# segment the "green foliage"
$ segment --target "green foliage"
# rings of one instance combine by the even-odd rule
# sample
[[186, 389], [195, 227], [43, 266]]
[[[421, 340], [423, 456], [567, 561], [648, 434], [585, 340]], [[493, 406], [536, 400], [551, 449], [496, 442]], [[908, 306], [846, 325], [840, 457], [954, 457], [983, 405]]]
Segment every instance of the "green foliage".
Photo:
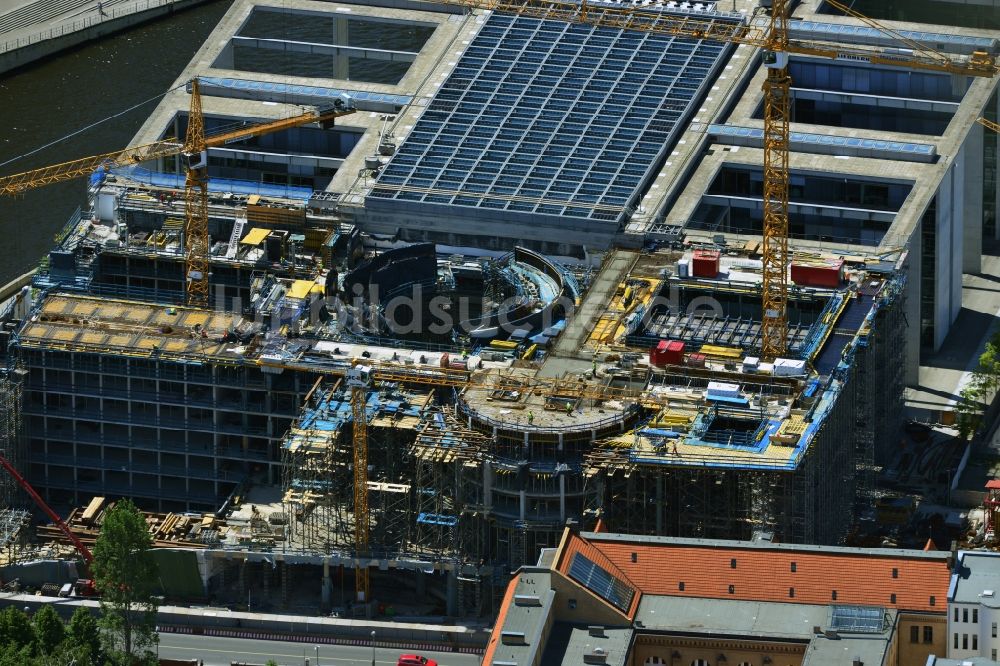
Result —
[[0, 645], [11, 648], [15, 651], [26, 649], [29, 654], [34, 654], [36, 643], [35, 632], [30, 620], [24, 612], [18, 608], [10, 606], [0, 612]]
[[35, 614], [32, 620], [38, 647], [43, 654], [50, 654], [62, 643], [66, 636], [66, 632], [63, 622], [51, 605], [43, 605]]
[[71, 617], [67, 629], [67, 641], [72, 647], [83, 649], [90, 661], [96, 664], [103, 663], [100, 632], [96, 618], [92, 615], [86, 607], [78, 607]]
[[959, 436], [964, 439], [969, 439], [979, 427], [985, 408], [992, 403], [1000, 387], [1000, 331], [990, 338], [978, 360], [977, 366], [973, 371], [970, 382], [960, 393], [960, 398], [957, 405]]
[[274, 659], [270, 659], [266, 662], [266, 666], [279, 666], [275, 660]]
[[155, 631], [156, 604], [152, 597], [158, 580], [157, 566], [150, 551], [152, 543], [144, 518], [130, 500], [119, 500], [105, 516], [94, 550], [92, 569], [96, 586], [101, 596], [102, 615], [99, 624], [104, 631], [107, 657], [115, 664], [130, 665], [135, 662], [144, 662], [153, 660], [152, 649], [158, 640]]

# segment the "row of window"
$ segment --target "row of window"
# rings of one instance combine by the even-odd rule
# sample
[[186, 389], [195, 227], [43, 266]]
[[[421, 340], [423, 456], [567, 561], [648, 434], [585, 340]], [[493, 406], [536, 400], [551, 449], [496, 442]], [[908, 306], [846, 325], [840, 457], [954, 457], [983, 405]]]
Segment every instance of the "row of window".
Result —
[[[961, 623], [969, 623], [970, 619], [969, 608], [964, 608], [960, 609], [956, 607], [953, 614], [953, 622], [958, 623], [960, 615], [959, 611], [961, 610]], [[973, 623], [978, 623], [978, 608], [972, 608], [971, 621]], [[993, 622], [993, 636], [997, 637], [997, 624]]]
[[[961, 649], [966, 650], [970, 650], [969, 641], [970, 634], [963, 633], [961, 636]], [[978, 635], [974, 633], [971, 636], [971, 650], [978, 650]], [[959, 634], [955, 633], [953, 636], [953, 649], [959, 649]]]
[[921, 626], [914, 625], [910, 627], [910, 643], [917, 643], [921, 642], [921, 636], [922, 638], [922, 642], [926, 644], [933, 643], [933, 626], [923, 626], [921, 631]]

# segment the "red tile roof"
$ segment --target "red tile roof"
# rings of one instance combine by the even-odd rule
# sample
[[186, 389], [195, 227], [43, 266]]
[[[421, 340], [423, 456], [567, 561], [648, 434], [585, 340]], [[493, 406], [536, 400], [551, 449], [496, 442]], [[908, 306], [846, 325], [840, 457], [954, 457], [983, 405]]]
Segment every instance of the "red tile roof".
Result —
[[513, 600], [520, 578], [517, 574], [510, 579], [504, 597], [501, 603], [497, 619], [496, 620], [483, 657], [482, 664], [491, 664], [496, 648], [500, 641], [502, 634], [502, 629], [506, 620], [507, 611], [513, 603]]
[[575, 534], [566, 541], [556, 567], [567, 576], [573, 552], [593, 548], [600, 552], [644, 594], [828, 605], [832, 603], [880, 606], [915, 611], [946, 612], [950, 572], [945, 552], [939, 557], [929, 557], [916, 551], [911, 557], [889, 549], [883, 553], [869, 549], [825, 549], [807, 546], [762, 547], [730, 542], [705, 544], [665, 539], [628, 541], [620, 535], [614, 539], [605, 539], [600, 535], [590, 535], [587, 539]]

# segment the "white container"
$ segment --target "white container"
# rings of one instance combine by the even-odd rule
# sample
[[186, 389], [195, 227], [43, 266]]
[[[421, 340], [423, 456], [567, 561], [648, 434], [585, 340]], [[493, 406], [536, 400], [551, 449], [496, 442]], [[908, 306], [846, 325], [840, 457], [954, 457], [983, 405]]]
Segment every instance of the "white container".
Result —
[[802, 376], [806, 374], [805, 361], [798, 359], [788, 359], [778, 358], [774, 360], [773, 369], [773, 376]]
[[677, 262], [677, 273], [679, 277], [684, 278], [688, 278], [690, 274], [690, 260], [686, 259], [682, 259]]
[[709, 396], [732, 398], [739, 398], [739, 385], [730, 383], [720, 382], [709, 382], [707, 388]]

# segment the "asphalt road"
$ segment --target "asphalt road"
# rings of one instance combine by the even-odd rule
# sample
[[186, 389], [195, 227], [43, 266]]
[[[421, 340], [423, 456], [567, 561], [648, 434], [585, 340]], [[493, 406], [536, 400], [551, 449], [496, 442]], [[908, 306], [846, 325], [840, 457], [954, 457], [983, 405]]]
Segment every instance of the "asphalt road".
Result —
[[[205, 666], [229, 666], [233, 661], [264, 665], [269, 659], [273, 659], [281, 666], [303, 666], [307, 658], [310, 666], [316, 666], [316, 646], [309, 643], [272, 641], [171, 634], [160, 634], [159, 657], [186, 659], [198, 658], [204, 660]], [[372, 651], [370, 647], [319, 645], [319, 666], [372, 666]], [[477, 655], [443, 652], [418, 652], [426, 657], [436, 660], [442, 666], [479, 666], [481, 658]], [[396, 648], [375, 648], [375, 666], [395, 666], [399, 655], [405, 652]]]

